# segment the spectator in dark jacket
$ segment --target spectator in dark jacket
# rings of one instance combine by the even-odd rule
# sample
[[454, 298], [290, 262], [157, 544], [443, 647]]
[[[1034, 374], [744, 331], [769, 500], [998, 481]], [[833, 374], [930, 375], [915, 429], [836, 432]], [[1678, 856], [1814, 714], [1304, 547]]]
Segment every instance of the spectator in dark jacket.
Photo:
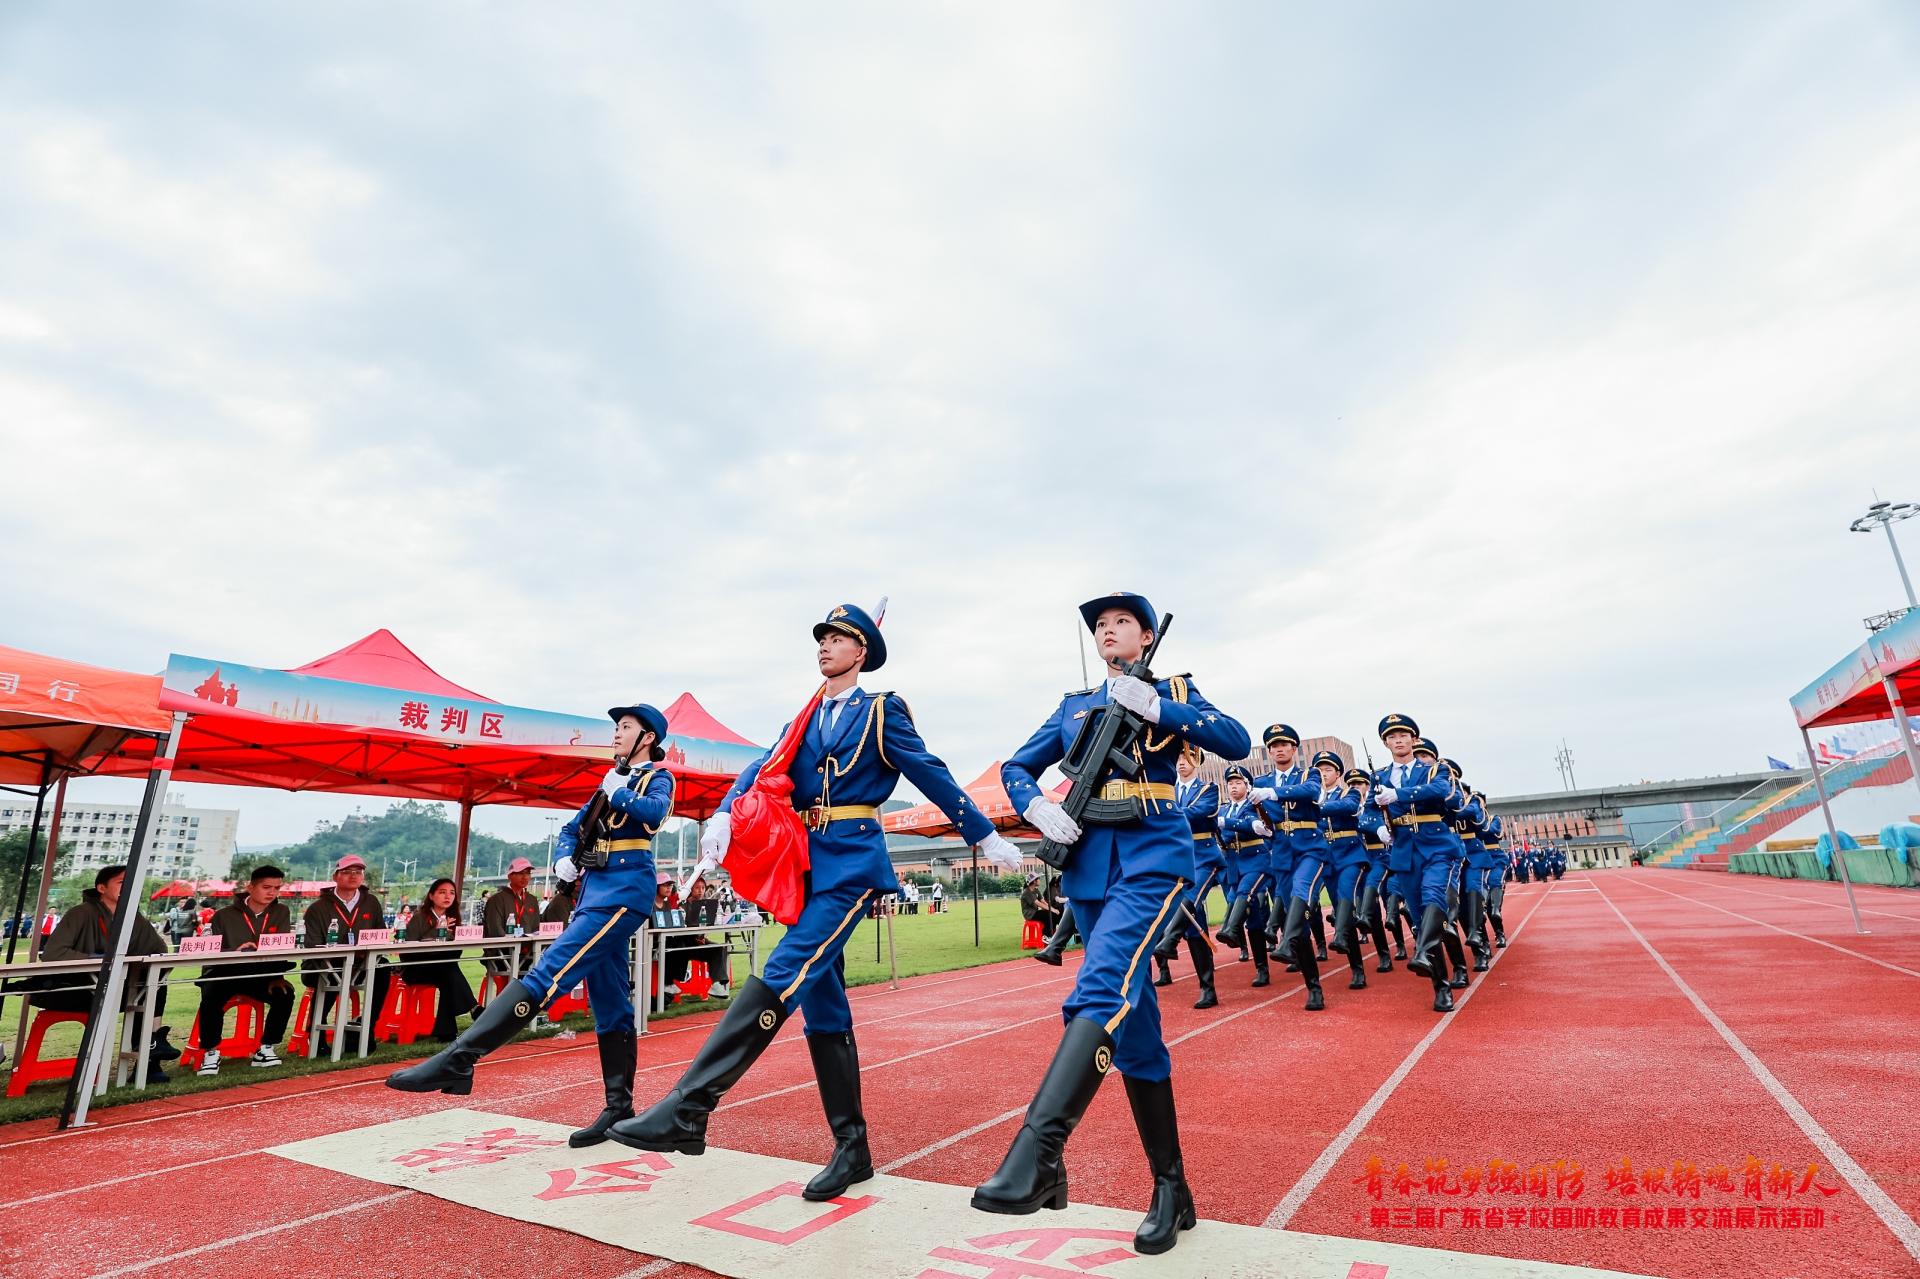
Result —
[[[101, 957], [106, 953], [112, 920], [125, 884], [125, 865], [102, 867], [96, 874], [94, 887], [83, 894], [83, 902], [62, 916], [42, 947], [40, 959], [51, 961]], [[60, 974], [37, 978], [43, 988], [28, 999], [33, 1006], [60, 1011], [88, 1012], [92, 1008], [96, 978], [91, 974]], [[137, 909], [132, 909], [128, 956], [166, 954], [169, 948], [154, 927]], [[179, 1050], [169, 1045], [167, 1028], [163, 1025], [145, 1034], [149, 1047], [148, 1079], [166, 1081], [160, 1063], [179, 1057]], [[122, 1008], [141, 1016], [135, 996], [139, 985], [130, 977], [123, 990]], [[163, 984], [158, 991], [155, 1013], [164, 1013], [167, 991]], [[134, 1043], [142, 1042], [141, 1028], [136, 1025]]]
[[[198, 1042], [204, 1053], [198, 1073], [203, 1076], [217, 1075], [221, 1062], [219, 1047], [222, 1037], [226, 1002], [238, 996], [256, 999], [266, 1006], [261, 1044], [249, 1063], [257, 1069], [281, 1066], [276, 1047], [285, 1034], [292, 1010], [293, 988], [284, 975], [293, 966], [290, 960], [209, 966], [196, 984], [202, 994], [197, 1024]], [[222, 939], [221, 951], [258, 951], [262, 936], [293, 933], [290, 912], [278, 899], [285, 873], [278, 867], [264, 865], [253, 869], [246, 891], [235, 902], [213, 913], [209, 930]]]

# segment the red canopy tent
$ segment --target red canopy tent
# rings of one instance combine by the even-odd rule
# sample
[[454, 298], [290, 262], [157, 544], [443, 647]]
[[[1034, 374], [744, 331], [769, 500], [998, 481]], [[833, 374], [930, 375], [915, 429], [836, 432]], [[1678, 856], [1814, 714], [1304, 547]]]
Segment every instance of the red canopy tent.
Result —
[[[461, 806], [455, 878], [464, 881], [471, 809], [482, 803], [572, 809], [586, 802], [609, 766], [606, 744], [582, 741], [527, 744], [437, 738], [382, 725], [319, 722], [297, 703], [270, 714], [167, 687], [159, 692], [162, 705], [190, 715], [176, 750], [172, 777], [179, 781], [449, 801]], [[365, 686], [367, 690], [486, 706], [504, 705], [445, 679], [384, 628], [303, 666], [280, 672], [228, 667], [255, 676], [300, 676]], [[690, 694], [682, 694], [669, 713], [668, 762], [678, 780], [674, 815], [702, 821], [714, 811], [739, 770], [718, 765], [758, 748], [714, 719]], [[146, 766], [137, 747], [106, 764], [102, 773], [133, 773]]]
[[1920, 609], [1914, 609], [1897, 622], [1879, 632], [1790, 699], [1806, 752], [1834, 851], [1833, 859], [1847, 890], [1857, 932], [1864, 932], [1848, 873], [1811, 733], [1814, 729], [1892, 719], [1916, 786], [1920, 788], [1920, 754], [1907, 708], [1920, 700]]

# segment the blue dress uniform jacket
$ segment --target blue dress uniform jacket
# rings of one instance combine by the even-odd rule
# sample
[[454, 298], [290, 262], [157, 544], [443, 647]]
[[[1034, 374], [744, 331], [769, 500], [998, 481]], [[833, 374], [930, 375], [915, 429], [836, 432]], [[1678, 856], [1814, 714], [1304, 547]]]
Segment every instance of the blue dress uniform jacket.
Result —
[[1228, 897], [1247, 896], [1271, 887], [1271, 861], [1268, 841], [1253, 828], [1260, 815], [1257, 807], [1250, 799], [1237, 802], [1229, 801], [1223, 806], [1217, 819], [1221, 847], [1226, 863], [1225, 885]]
[[[675, 782], [669, 771], [645, 765], [633, 772], [625, 784], [610, 794], [606, 838], [609, 850], [607, 867], [583, 873], [577, 909], [621, 907], [644, 913], [652, 911], [657, 879], [650, 843], [661, 824], [671, 815]], [[586, 816], [586, 804], [561, 829], [555, 843], [555, 859], [577, 855], [580, 821]]]
[[[584, 980], [598, 1032], [616, 1033], [634, 1030], [629, 939], [649, 918], [657, 882], [650, 841], [672, 811], [674, 780], [670, 772], [643, 765], [609, 796], [609, 816], [603, 840], [609, 854], [607, 867], [583, 872], [578, 904], [561, 935], [548, 946], [522, 981], [544, 1008]], [[562, 829], [555, 842], [555, 858], [576, 856], [584, 806]]]
[[1187, 818], [1193, 838], [1196, 880], [1205, 878], [1208, 868], [1222, 873], [1225, 869], [1225, 861], [1218, 843], [1215, 820], [1221, 804], [1219, 788], [1215, 783], [1196, 778], [1176, 785], [1176, 805]]
[[1324, 836], [1333, 854], [1332, 859], [1337, 870], [1365, 863], [1367, 857], [1360, 830], [1361, 797], [1358, 789], [1344, 787], [1331, 793], [1320, 806]]
[[[1087, 826], [1075, 847], [1061, 880], [1066, 894], [1076, 900], [1104, 896], [1112, 868], [1125, 875], [1163, 873], [1194, 881], [1194, 846], [1190, 827], [1173, 802], [1147, 801], [1142, 819], [1123, 826]], [[1160, 723], [1147, 725], [1139, 743], [1141, 770], [1134, 780], [1171, 787], [1176, 778], [1175, 765], [1182, 740], [1231, 760], [1246, 755], [1252, 747], [1246, 728], [1211, 705], [1190, 681], [1176, 676], [1156, 683], [1160, 701]], [[1085, 718], [1109, 703], [1105, 683], [1093, 689], [1071, 693], [1002, 768], [1002, 780], [1017, 813], [1041, 793], [1038, 777], [1065, 757]], [[1119, 774], [1111, 770], [1099, 781], [1118, 780]]]
[[[994, 829], [937, 757], [928, 752], [902, 699], [890, 692], [872, 693], [857, 688], [847, 697], [831, 727], [826, 727], [824, 712], [816, 712], [802, 739], [789, 771], [794, 783], [792, 803], [804, 815], [818, 804], [831, 809], [875, 809], [891, 797], [902, 773], [931, 802], [956, 823], [968, 845], [979, 845]], [[829, 820], [824, 827], [810, 830], [811, 890], [817, 894], [847, 886], [871, 889], [882, 894], [899, 891], [877, 812]], [[720, 811], [730, 811], [733, 801], [751, 786], [768, 757], [764, 755], [744, 770], [721, 804]]]
[[1446, 821], [1457, 792], [1451, 776], [1437, 763], [1417, 759], [1408, 765], [1400, 787], [1393, 787], [1393, 764], [1381, 769], [1375, 775], [1375, 788], [1388, 787], [1396, 790], [1393, 802], [1385, 806], [1393, 839], [1389, 849], [1390, 866], [1398, 894], [1417, 918], [1429, 905], [1447, 909], [1447, 892], [1455, 864], [1460, 858], [1460, 847]]

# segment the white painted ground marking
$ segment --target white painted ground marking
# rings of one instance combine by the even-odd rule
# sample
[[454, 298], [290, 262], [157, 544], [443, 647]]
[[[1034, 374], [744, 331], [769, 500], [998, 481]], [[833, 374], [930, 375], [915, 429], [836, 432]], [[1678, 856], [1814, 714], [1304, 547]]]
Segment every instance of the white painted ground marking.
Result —
[[[1840, 910], [1850, 910], [1849, 906], [1843, 902], [1833, 902], [1814, 897], [1768, 892], [1726, 882], [1725, 888], [1769, 899], [1801, 905], [1811, 905]], [[1920, 923], [1920, 917], [1873, 909], [1862, 905], [1859, 909], [1862, 915], [1871, 915], [1902, 920], [1908, 922]]]
[[1920, 978], [1920, 971], [1903, 967], [1842, 946], [1733, 911], [1704, 900], [1679, 893], [1648, 883], [1638, 883], [1633, 886], [1649, 888], [1687, 902], [1713, 910], [1747, 922], [1839, 952], [1905, 975]]
[[0, 1203], [0, 1211], [11, 1209], [158, 1175], [162, 1175], [262, 1153], [265, 1147], [235, 1152], [164, 1167], [147, 1169], [78, 1186], [43, 1193]]
[[166, 1264], [251, 1241], [284, 1231], [314, 1224], [406, 1197], [405, 1189], [386, 1193], [294, 1220], [232, 1236], [144, 1261], [95, 1273], [91, 1279], [113, 1279], [117, 1276], [132, 1274]]
[[1171, 1252], [1142, 1265], [1130, 1246], [1139, 1212], [1089, 1205], [1013, 1219], [970, 1209], [968, 1188], [880, 1174], [832, 1203], [806, 1204], [798, 1194], [814, 1165], [712, 1147], [703, 1156], [651, 1155], [616, 1147], [567, 1148], [563, 1126], [470, 1110], [448, 1110], [282, 1146], [271, 1152], [287, 1159], [433, 1195], [511, 1220], [564, 1230], [648, 1256], [693, 1264], [726, 1276], [783, 1279], [912, 1279], [928, 1272], [974, 1275], [984, 1271], [1084, 1275], [1088, 1279], [1269, 1279], [1349, 1275], [1356, 1264], [1386, 1267], [1393, 1279], [1570, 1279], [1618, 1273], [1365, 1240], [1276, 1231], [1205, 1220]]
[[1916, 1261], [1920, 1261], [1920, 1227], [1875, 1182], [1768, 1069], [1751, 1050], [1704, 1001], [1604, 892], [1602, 897], [1629, 931], [1700, 1013], [1749, 1068], [1759, 1082], [1882, 1221]]
[[1554, 889], [1551, 885], [1517, 925], [1509, 938], [1510, 948], [1496, 949], [1487, 972], [1480, 974], [1464, 992], [1457, 992], [1453, 1014], [1436, 1014], [1438, 1019], [1432, 1029], [1412, 1048], [1403, 1060], [1279, 1201], [1264, 1223], [1269, 1229], [1283, 1229], [1374, 1117], [1431, 1046], [1471, 999], [1484, 988], [1493, 968], [1508, 954], [1527, 924]]

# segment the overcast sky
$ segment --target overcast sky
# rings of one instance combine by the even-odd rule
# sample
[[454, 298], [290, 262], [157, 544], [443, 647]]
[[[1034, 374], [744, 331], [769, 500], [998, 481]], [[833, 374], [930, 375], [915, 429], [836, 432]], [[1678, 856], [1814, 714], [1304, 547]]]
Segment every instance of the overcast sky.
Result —
[[[1902, 602], [1886, 542], [1845, 531], [1873, 496], [1920, 501], [1920, 11], [1905, 3], [1502, 5], [53, 5], [0, 7], [0, 642], [107, 665], [157, 671], [170, 651], [294, 666], [386, 625], [451, 679], [506, 702], [582, 712], [693, 690], [720, 719], [764, 742], [811, 688], [811, 626], [833, 603], [889, 597], [890, 663], [867, 684], [898, 689], [961, 780], [1016, 747], [1080, 676], [1074, 604], [1125, 587], [1178, 615], [1163, 658], [1242, 720], [1357, 738], [1389, 709], [1411, 713], [1494, 794], [1553, 789], [1562, 735], [1582, 784], [1753, 769], [1798, 747], [1785, 699], [1863, 637], [1860, 618]], [[193, 788], [199, 800], [242, 806], [241, 842], [296, 839], [353, 801]], [[491, 810], [481, 828], [544, 837], [540, 815]]]

